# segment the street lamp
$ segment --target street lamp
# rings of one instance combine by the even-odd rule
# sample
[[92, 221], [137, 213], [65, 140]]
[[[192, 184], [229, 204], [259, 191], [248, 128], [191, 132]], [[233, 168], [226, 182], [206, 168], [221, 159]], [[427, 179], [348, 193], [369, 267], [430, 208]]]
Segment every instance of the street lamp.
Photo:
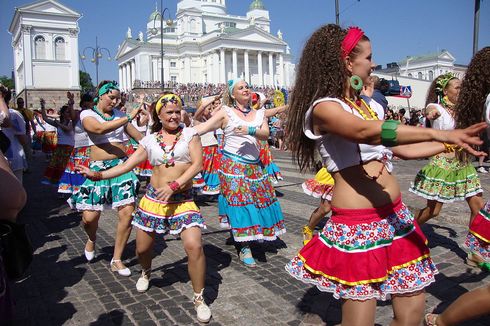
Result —
[[81, 59], [84, 60], [88, 57], [85, 54], [86, 50], [92, 50], [90, 62], [95, 63], [96, 69], [96, 84], [97, 86], [99, 82], [98, 71], [99, 61], [103, 56], [102, 52], [105, 51], [107, 52], [107, 58], [110, 62], [111, 56], [110, 52], [107, 48], [103, 47], [99, 47], [98, 43], [98, 39], [96, 36], [96, 39], [95, 48], [90, 46], [86, 47], [83, 49]]
[[156, 21], [159, 16], [160, 22], [160, 42], [161, 47], [160, 52], [161, 66], [161, 85], [162, 91], [164, 88], [164, 74], [163, 59], [164, 55], [163, 44], [163, 28], [164, 16], [167, 11], [167, 13], [169, 18], [165, 22], [167, 26], [172, 26], [173, 24], [168, 8], [163, 8], [163, 0], [160, 0], [160, 11], [156, 11], [153, 20], [153, 26], [154, 26], [151, 30], [151, 34], [155, 35], [158, 33], [158, 29], [155, 26]]

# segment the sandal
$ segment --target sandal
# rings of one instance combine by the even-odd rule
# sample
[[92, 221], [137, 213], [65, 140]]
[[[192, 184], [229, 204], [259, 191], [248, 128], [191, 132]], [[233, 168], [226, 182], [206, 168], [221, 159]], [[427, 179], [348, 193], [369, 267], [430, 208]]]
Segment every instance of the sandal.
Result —
[[[473, 253], [468, 253], [466, 260], [466, 264], [473, 267], [477, 267], [484, 271], [489, 272], [490, 272], [490, 264], [489, 262], [485, 262], [480, 260], [480, 259], [484, 260], [478, 255]], [[477, 257], [479, 258], [474, 258]]]
[[248, 246], [246, 247], [242, 247], [239, 254], [239, 258], [245, 266], [250, 267], [255, 267], [257, 266], [255, 261], [252, 255], [251, 250]]
[[197, 318], [199, 322], [203, 323], [207, 323], [211, 320], [212, 315], [211, 311], [209, 307], [205, 302], [203, 295], [204, 288], [199, 292], [201, 293], [194, 293], [194, 296], [193, 301], [197, 315]]
[[429, 313], [425, 315], [424, 320], [424, 325], [427, 326], [437, 326], [437, 320], [438, 314]]
[[303, 245], [305, 245], [312, 239], [313, 235], [313, 230], [307, 225], [305, 225], [302, 230], [303, 236]]
[[[117, 272], [119, 275], [124, 276], [130, 276], [131, 274], [131, 273], [130, 269], [125, 266], [124, 265], [121, 260], [119, 260], [111, 259], [110, 266], [112, 272]], [[118, 261], [123, 267], [118, 267], [117, 265]]]

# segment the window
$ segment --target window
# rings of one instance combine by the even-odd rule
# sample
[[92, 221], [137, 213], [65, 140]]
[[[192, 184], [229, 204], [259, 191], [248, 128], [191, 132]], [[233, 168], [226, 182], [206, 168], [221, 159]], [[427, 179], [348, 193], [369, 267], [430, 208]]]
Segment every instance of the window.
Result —
[[223, 22], [224, 26], [227, 27], [236, 28], [236, 23], [234, 22]]
[[429, 80], [432, 81], [434, 77], [434, 75], [433, 71], [429, 71]]
[[412, 73], [410, 73], [409, 72], [408, 77], [413, 77]]
[[170, 63], [170, 67], [173, 68], [177, 67], [176, 66], [176, 62], [175, 61], [171, 61]]
[[44, 37], [42, 36], [36, 36], [34, 40], [35, 54], [35, 58], [38, 59], [46, 59], [46, 42]]
[[177, 77], [175, 76], [171, 76], [171, 81], [172, 83], [176, 83], [177, 81]]
[[176, 29], [175, 27], [167, 27], [163, 29], [163, 32], [166, 33], [175, 33]]
[[422, 79], [423, 77], [422, 72], [418, 72], [418, 79]]
[[60, 61], [61, 61], [66, 59], [65, 54], [65, 40], [61, 37], [57, 37], [55, 40], [55, 60]]

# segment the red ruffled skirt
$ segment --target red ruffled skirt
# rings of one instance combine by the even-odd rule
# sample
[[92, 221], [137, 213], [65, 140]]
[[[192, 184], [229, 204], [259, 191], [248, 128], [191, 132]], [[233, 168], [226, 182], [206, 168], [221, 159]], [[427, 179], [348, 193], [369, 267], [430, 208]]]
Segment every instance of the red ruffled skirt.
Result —
[[465, 241], [465, 245], [469, 250], [473, 254], [479, 255], [486, 262], [490, 262], [490, 201], [487, 201], [485, 205], [476, 216], [470, 225], [469, 232], [467, 236]]
[[410, 212], [399, 198], [391, 204], [379, 208], [357, 209], [346, 209], [332, 208], [332, 215], [319, 235], [314, 237], [286, 266], [286, 270], [294, 277], [304, 282], [316, 285], [321, 291], [330, 292], [337, 298], [359, 300], [377, 299], [386, 300], [392, 295], [417, 292], [423, 289], [436, 280], [434, 276], [438, 272], [430, 257], [429, 249], [426, 244], [427, 240]]

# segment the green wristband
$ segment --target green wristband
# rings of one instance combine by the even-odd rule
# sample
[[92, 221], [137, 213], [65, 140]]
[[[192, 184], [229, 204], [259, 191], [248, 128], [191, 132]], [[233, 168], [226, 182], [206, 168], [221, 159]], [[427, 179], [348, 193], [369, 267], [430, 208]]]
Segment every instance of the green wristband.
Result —
[[132, 119], [130, 115], [131, 114], [126, 114], [127, 120], [128, 118], [128, 123], [131, 123]]
[[400, 123], [400, 121], [396, 120], [387, 120], [382, 123], [381, 139], [381, 144], [387, 147], [391, 147], [396, 146], [398, 145], [397, 140], [397, 128]]

